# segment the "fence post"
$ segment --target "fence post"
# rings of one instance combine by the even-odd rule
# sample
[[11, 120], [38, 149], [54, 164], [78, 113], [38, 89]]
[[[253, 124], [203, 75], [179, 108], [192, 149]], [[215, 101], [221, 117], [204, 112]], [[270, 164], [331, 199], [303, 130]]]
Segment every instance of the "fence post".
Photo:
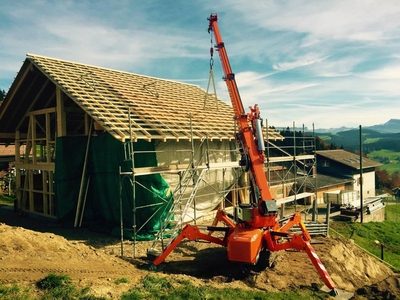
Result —
[[328, 199], [327, 203], [328, 201], [327, 206], [326, 216], [327, 232], [327, 237], [329, 237], [329, 229], [330, 215], [331, 203]]

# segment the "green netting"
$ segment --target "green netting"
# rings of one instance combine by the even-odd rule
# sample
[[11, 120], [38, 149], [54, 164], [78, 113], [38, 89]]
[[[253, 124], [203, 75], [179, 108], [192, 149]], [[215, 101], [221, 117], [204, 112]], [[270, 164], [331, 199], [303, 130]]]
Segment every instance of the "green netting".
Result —
[[[90, 139], [85, 178], [85, 183], [89, 182], [84, 210], [83, 222], [87, 224], [94, 224], [98, 229], [102, 228], [111, 232], [119, 232], [120, 224], [120, 203], [122, 199], [123, 223], [125, 235], [132, 235], [134, 200], [137, 208], [136, 215], [137, 240], [151, 239], [160, 228], [160, 222], [163, 218], [165, 207], [172, 196], [169, 185], [160, 174], [137, 176], [135, 186], [132, 185], [132, 176], [120, 176], [120, 166], [122, 172], [130, 172], [132, 168], [132, 160], [124, 161], [124, 145], [106, 132]], [[56, 140], [55, 184], [56, 210], [58, 220], [74, 221], [75, 217], [82, 177], [86, 149], [88, 141], [87, 137], [63, 137]], [[157, 159], [152, 142], [140, 141], [134, 143], [134, 151], [149, 151], [145, 153], [135, 154], [135, 167], [157, 166]], [[85, 188], [81, 192], [85, 195]]]

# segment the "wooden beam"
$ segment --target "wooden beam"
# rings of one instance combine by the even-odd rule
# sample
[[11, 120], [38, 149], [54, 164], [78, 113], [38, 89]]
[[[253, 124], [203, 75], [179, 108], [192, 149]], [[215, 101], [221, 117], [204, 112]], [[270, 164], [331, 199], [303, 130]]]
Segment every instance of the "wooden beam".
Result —
[[31, 137], [30, 137], [32, 148], [32, 163], [35, 164], [37, 163], [37, 155], [36, 151], [37, 151], [36, 147], [37, 143], [36, 138], [36, 117], [32, 115], [31, 117], [30, 115], [30, 120], [29, 120], [31, 128], [30, 133], [31, 131]]
[[27, 114], [28, 116], [33, 115], [38, 115], [43, 114], [56, 112], [56, 107], [52, 107], [50, 108], [42, 109], [28, 112]]
[[26, 142], [24, 158], [24, 163], [28, 163], [29, 161], [29, 157], [31, 149], [32, 149], [31, 134], [32, 129], [31, 125], [31, 121], [29, 120], [28, 124], [28, 128]]
[[39, 163], [35, 165], [27, 163], [16, 163], [15, 165], [16, 169], [35, 170], [41, 170], [54, 171], [55, 169], [55, 163]]
[[182, 164], [178, 165], [159, 166], [151, 167], [146, 167], [134, 168], [133, 170], [135, 175], [143, 175], [161, 173], [177, 173], [183, 171], [184, 171], [188, 168], [188, 164]]
[[[138, 176], [141, 175], [145, 175], [161, 173], [175, 173], [175, 174], [186, 170], [189, 168], [189, 164], [180, 164], [176, 165], [170, 165], [162, 166], [146, 167], [134, 168], [133, 170], [134, 174]], [[197, 170], [209, 169], [212, 170], [224, 168], [235, 168], [239, 167], [239, 163], [236, 161], [231, 161], [233, 162], [211, 163], [208, 165], [201, 165], [197, 166]]]
[[50, 123], [51, 115], [50, 113], [46, 113], [45, 115], [45, 119], [46, 125], [45, 123], [46, 129], [45, 128], [46, 139], [46, 162], [49, 163], [51, 162], [51, 125]]
[[15, 140], [15, 133], [1, 133], [0, 131], [0, 139], [6, 139]]
[[[25, 108], [25, 112], [26, 110], [28, 113], [27, 115], [26, 113], [27, 118], [29, 115], [29, 110], [30, 112], [32, 108], [42, 94], [46, 87], [50, 81], [48, 79], [41, 87], [40, 91], [38, 92], [34, 98], [35, 99], [29, 99], [29, 106]], [[31, 82], [31, 83], [29, 88], [27, 89], [25, 94], [23, 97], [23, 99], [25, 99], [29, 93], [32, 87], [36, 85], [37, 77]], [[24, 121], [24, 117], [19, 120], [19, 122], [16, 127], [18, 129], [19, 129]]]
[[57, 87], [56, 85], [56, 99], [57, 107], [56, 105], [57, 117], [57, 135], [58, 137], [65, 136], [67, 135], [66, 128], [66, 118], [64, 106], [65, 99], [64, 101], [63, 93], [58, 85]]

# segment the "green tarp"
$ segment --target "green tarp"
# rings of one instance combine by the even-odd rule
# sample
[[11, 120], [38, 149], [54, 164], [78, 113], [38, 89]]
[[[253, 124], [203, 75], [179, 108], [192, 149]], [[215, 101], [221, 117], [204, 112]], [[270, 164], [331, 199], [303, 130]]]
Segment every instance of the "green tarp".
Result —
[[[135, 200], [137, 210], [136, 215], [137, 240], [151, 239], [160, 228], [160, 222], [163, 218], [166, 204], [172, 197], [170, 187], [160, 174], [140, 176], [135, 177], [136, 182], [133, 188], [132, 175], [120, 176], [120, 167], [122, 172], [132, 172], [132, 160], [124, 160], [124, 145], [107, 133], [103, 133], [98, 136], [91, 136], [89, 144], [89, 149], [86, 162], [85, 184], [88, 182], [88, 187], [84, 210], [83, 224], [96, 224], [97, 228], [104, 228], [119, 233], [120, 223], [120, 203], [122, 199], [123, 225], [125, 234], [132, 233], [131, 229], [134, 224], [134, 216], [133, 209]], [[75, 217], [84, 166], [86, 149], [88, 142], [88, 137], [61, 137], [56, 140], [55, 183], [55, 192], [57, 217], [59, 220], [74, 221]], [[153, 143], [140, 140], [134, 143], [134, 152], [146, 151], [146, 153], [134, 154], [135, 167], [157, 166], [157, 160]], [[85, 185], [82, 190], [82, 204], [85, 193]]]

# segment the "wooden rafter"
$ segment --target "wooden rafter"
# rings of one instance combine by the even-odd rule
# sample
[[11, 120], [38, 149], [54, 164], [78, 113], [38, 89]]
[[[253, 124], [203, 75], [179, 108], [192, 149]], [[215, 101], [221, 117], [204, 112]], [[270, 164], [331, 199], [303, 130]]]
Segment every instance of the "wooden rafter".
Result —
[[[178, 82], [113, 70], [46, 57], [28, 54], [28, 59], [81, 108], [116, 138], [123, 141], [129, 138], [151, 140], [155, 139], [164, 140], [180, 140], [201, 139], [207, 137], [218, 140], [230, 140], [234, 139], [233, 111], [230, 105], [216, 98], [214, 105], [204, 105], [206, 91], [197, 86]], [[131, 107], [131, 118], [128, 117], [127, 107]], [[189, 114], [193, 119], [193, 125], [190, 129]]]

